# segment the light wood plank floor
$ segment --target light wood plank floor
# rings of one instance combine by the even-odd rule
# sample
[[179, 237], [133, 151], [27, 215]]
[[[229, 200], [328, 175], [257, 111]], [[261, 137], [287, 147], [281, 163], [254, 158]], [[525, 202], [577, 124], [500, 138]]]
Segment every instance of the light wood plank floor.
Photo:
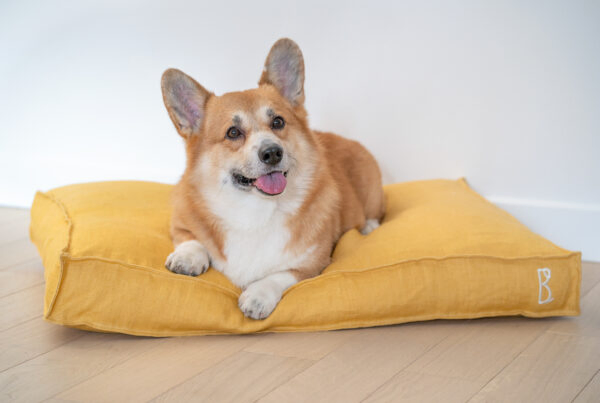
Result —
[[158, 339], [86, 332], [46, 323], [42, 320], [43, 268], [35, 249], [28, 240], [29, 215], [27, 210], [0, 208], [0, 401], [111, 402], [164, 401], [259, 402], [363, 402], [411, 401], [424, 402], [506, 401], [511, 402], [600, 402], [600, 263], [584, 263], [582, 291], [582, 316], [577, 318], [528, 319], [516, 317], [453, 321], [436, 321], [366, 329], [311, 333], [214, 336]]

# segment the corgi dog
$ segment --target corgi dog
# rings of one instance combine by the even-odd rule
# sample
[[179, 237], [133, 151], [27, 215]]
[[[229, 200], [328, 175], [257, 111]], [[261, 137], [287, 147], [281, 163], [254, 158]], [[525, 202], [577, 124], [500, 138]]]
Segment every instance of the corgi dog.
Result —
[[299, 47], [293, 40], [283, 38], [277, 41], [270, 50], [257, 88], [216, 96], [178, 69], [167, 69], [162, 77], [161, 84], [164, 103], [178, 133], [185, 141], [187, 160], [186, 168], [172, 195], [171, 234], [175, 249], [166, 259], [166, 268], [176, 274], [195, 276], [204, 273], [210, 266], [219, 271], [242, 290], [237, 304], [245, 316], [256, 320], [268, 317], [278, 304], [284, 291], [299, 281], [319, 275], [329, 263], [333, 248], [343, 232], [355, 228], [366, 234], [378, 227], [384, 213], [384, 199], [380, 170], [373, 156], [360, 144], [331, 133], [314, 131], [309, 128], [304, 103], [304, 61]]

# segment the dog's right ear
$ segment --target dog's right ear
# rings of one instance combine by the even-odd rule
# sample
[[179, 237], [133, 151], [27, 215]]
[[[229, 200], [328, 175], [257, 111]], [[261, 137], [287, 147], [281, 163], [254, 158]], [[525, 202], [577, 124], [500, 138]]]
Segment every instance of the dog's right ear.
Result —
[[304, 104], [304, 62], [301, 50], [297, 44], [292, 40], [288, 38], [282, 38], [275, 42], [270, 51], [265, 62], [265, 66], [263, 72], [259, 81], [259, 85], [268, 84], [273, 85], [279, 92], [284, 97], [295, 107]]
[[178, 132], [182, 137], [186, 138], [199, 132], [205, 113], [205, 105], [211, 93], [204, 88], [193, 79], [179, 70], [170, 68], [162, 74], [161, 85], [164, 103], [173, 122]]

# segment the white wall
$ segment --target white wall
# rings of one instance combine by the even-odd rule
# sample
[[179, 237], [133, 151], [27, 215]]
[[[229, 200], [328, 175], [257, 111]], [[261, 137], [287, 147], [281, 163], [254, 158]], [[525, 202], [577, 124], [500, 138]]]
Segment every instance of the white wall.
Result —
[[161, 71], [171, 66], [180, 68], [217, 93], [255, 86], [268, 49], [277, 38], [288, 35], [299, 43], [305, 54], [307, 107], [313, 127], [338, 132], [363, 142], [378, 157], [387, 183], [427, 178], [454, 178], [465, 176], [475, 189], [512, 212], [538, 232], [567, 248], [583, 250], [585, 259], [600, 259], [600, 2], [594, 1], [389, 1], [385, 2], [317, 1], [167, 1], [160, 3], [133, 1], [60, 2], [0, 1], [0, 204], [30, 206], [35, 189], [47, 189], [68, 183], [114, 179], [138, 179], [175, 182], [184, 167], [183, 147], [163, 108], [159, 86]]

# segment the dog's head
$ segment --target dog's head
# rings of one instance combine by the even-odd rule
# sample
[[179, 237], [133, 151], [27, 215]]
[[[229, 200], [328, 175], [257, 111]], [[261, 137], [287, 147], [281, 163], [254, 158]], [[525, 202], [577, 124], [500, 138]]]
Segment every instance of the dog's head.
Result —
[[258, 88], [216, 96], [179, 70], [169, 69], [163, 75], [161, 83], [164, 101], [170, 117], [179, 133], [186, 141], [188, 163], [187, 170], [197, 186], [205, 187], [238, 198], [245, 194], [249, 197], [278, 198], [297, 193], [305, 186], [316, 166], [315, 141], [308, 127], [304, 105], [304, 64], [302, 54], [296, 43], [289, 39], [280, 39], [273, 46], [266, 60]]

